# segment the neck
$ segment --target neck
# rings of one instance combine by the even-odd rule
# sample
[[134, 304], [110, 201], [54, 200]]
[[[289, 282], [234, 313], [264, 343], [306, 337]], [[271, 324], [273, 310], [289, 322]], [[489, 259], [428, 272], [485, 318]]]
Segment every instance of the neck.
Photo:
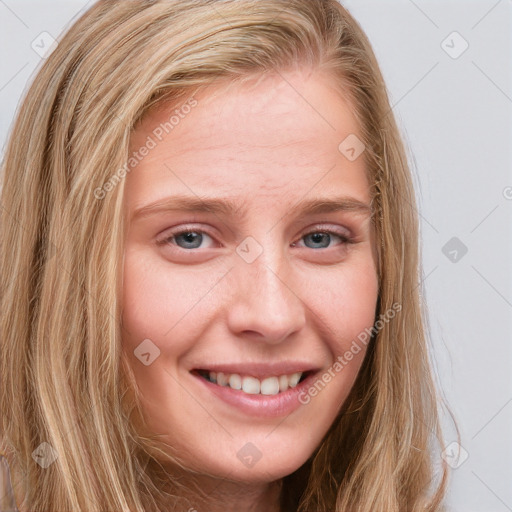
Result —
[[281, 487], [280, 482], [253, 484], [246, 484], [234, 482], [223, 481], [219, 481], [208, 487], [203, 486], [203, 489], [209, 488], [207, 499], [200, 501], [194, 508], [199, 512], [280, 512], [279, 501]]
[[175, 487], [172, 494], [179, 496], [187, 505], [183, 512], [280, 512], [280, 497], [282, 481], [250, 483], [234, 481], [201, 474], [187, 474], [181, 469], [178, 475], [174, 469], [172, 479], [179, 487]]

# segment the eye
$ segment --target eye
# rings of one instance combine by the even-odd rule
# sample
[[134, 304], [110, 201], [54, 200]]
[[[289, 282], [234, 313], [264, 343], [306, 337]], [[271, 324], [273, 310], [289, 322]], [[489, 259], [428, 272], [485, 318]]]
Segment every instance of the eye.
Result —
[[200, 248], [202, 242], [206, 239], [214, 240], [205, 231], [191, 228], [192, 229], [182, 229], [165, 237], [164, 239], [158, 241], [157, 243], [163, 245], [176, 245], [182, 249], [188, 250], [191, 249], [196, 249]]
[[[306, 247], [314, 249], [320, 249], [329, 248], [330, 243], [333, 239], [333, 237], [338, 239], [342, 242], [339, 245], [343, 246], [350, 243], [353, 243], [352, 239], [346, 235], [333, 230], [325, 229], [318, 229], [320, 230], [310, 232], [302, 236], [301, 240], [305, 240]], [[292, 246], [296, 246], [295, 242]]]
[[[160, 245], [173, 245], [185, 250], [204, 249], [212, 248], [211, 242], [213, 241], [213, 237], [203, 230], [190, 227], [186, 227], [174, 232], [168, 233], [162, 238], [156, 242]], [[334, 238], [340, 240], [337, 245], [343, 247], [354, 242], [350, 236], [332, 229], [322, 229], [321, 227], [314, 231], [311, 231], [302, 236], [300, 240], [305, 240], [305, 247], [312, 249], [322, 249], [329, 248]], [[210, 245], [206, 247], [201, 247], [204, 241], [210, 240]], [[290, 246], [297, 247], [297, 241]]]

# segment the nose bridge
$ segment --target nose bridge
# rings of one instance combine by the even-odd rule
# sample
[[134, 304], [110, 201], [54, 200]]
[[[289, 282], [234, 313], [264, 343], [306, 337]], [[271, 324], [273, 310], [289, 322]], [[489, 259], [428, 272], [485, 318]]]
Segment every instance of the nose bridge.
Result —
[[279, 243], [275, 239], [276, 233], [272, 232], [260, 237], [260, 241], [246, 239], [237, 249], [238, 256], [236, 260], [234, 283], [236, 291], [229, 315], [231, 329], [239, 333], [251, 331], [260, 334], [261, 339], [270, 343], [277, 343], [285, 339], [292, 333], [301, 329], [305, 322], [305, 316], [304, 305], [293, 282], [294, 278], [287, 255]]
[[292, 291], [290, 282], [291, 274], [289, 267], [286, 261], [286, 256], [282, 254], [274, 248], [270, 251], [267, 247], [258, 258], [252, 263], [245, 266], [244, 273], [250, 281], [256, 295], [265, 299], [265, 303], [270, 306], [274, 303], [290, 302], [290, 295], [296, 296]]

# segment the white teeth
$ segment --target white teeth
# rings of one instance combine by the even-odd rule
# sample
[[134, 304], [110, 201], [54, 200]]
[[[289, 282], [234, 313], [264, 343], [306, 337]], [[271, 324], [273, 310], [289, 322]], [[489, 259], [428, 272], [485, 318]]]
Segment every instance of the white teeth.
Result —
[[[216, 383], [221, 386], [228, 386], [229, 382], [229, 375], [227, 375], [219, 371], [216, 375]], [[212, 374], [215, 372], [210, 372], [210, 378], [213, 382]]]
[[242, 380], [240, 375], [236, 374], [231, 374], [229, 378], [229, 385], [232, 389], [239, 390], [242, 388]]
[[228, 386], [236, 390], [240, 390], [248, 394], [275, 395], [297, 386], [303, 374], [302, 371], [288, 375], [274, 376], [260, 380], [251, 376], [242, 376], [239, 374], [226, 374], [222, 372], [209, 372], [208, 376], [208, 380], [221, 386]]
[[242, 382], [242, 388], [245, 393], [252, 394], [259, 394], [260, 392], [260, 382], [258, 379], [251, 377], [243, 377]]
[[299, 373], [295, 373], [289, 376], [288, 381], [290, 387], [292, 388], [296, 387], [301, 377], [302, 373], [303, 372], [297, 372]]
[[288, 378], [286, 375], [283, 375], [279, 377], [279, 390], [281, 391], [285, 391], [287, 390], [289, 385]]
[[274, 395], [278, 393], [279, 393], [280, 388], [279, 383], [279, 379], [276, 377], [271, 377], [264, 379], [261, 383], [261, 394], [266, 395]]

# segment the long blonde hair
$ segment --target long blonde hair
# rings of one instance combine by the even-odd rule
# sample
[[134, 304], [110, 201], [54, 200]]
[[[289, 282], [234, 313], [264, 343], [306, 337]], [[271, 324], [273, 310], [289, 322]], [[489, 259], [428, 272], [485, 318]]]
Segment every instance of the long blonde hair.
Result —
[[[302, 467], [282, 480], [281, 510], [304, 512], [412, 512], [441, 510], [447, 479], [446, 464], [436, 458], [442, 445], [437, 396], [431, 374], [425, 311], [421, 302], [418, 219], [409, 167], [381, 74], [368, 39], [352, 16], [335, 0], [103, 0], [94, 4], [65, 34], [38, 73], [19, 108], [2, 165], [0, 264], [1, 315], [0, 406], [0, 447], [11, 465], [16, 496], [32, 511], [167, 511], [161, 477], [148, 448], [152, 441], [139, 435], [133, 419], [141, 407], [126, 398], [136, 386], [121, 349], [121, 304], [123, 236], [123, 181], [99, 199], [95, 193], [126, 163], [131, 132], [149, 108], [167, 99], [175, 101], [219, 79], [238, 81], [270, 71], [279, 71], [298, 65], [327, 70], [352, 104], [361, 127], [375, 213], [373, 220], [377, 235], [379, 294], [376, 318], [398, 302], [402, 311], [372, 337], [361, 372], [341, 412], [317, 450]], [[59, 456], [46, 470], [35, 463], [31, 453], [46, 441]]]

